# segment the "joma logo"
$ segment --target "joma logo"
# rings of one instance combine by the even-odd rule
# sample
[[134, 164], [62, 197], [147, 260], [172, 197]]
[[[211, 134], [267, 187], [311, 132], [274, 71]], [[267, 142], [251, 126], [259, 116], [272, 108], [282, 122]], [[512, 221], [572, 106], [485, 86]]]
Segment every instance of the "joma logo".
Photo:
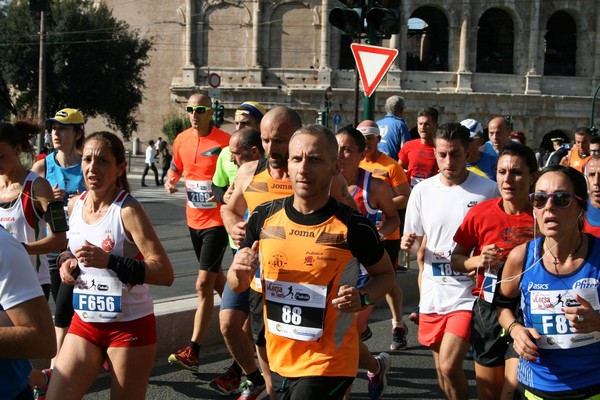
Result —
[[288, 231], [288, 235], [292, 236], [309, 237], [315, 237], [315, 233], [313, 232], [306, 231], [300, 230], [294, 230], [292, 229]]

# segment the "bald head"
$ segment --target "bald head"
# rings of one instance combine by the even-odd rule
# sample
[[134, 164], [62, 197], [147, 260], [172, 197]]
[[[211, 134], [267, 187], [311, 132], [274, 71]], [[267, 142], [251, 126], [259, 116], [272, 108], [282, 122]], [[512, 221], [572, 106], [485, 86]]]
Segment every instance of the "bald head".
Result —
[[187, 106], [197, 107], [200, 106], [206, 107], [206, 109], [202, 108], [197, 109], [191, 113], [188, 111], [189, 118], [192, 128], [196, 129], [200, 136], [207, 136], [210, 132], [210, 124], [213, 114], [211, 98], [206, 95], [201, 93], [192, 94], [188, 100]]
[[267, 154], [270, 167], [276, 169], [282, 169], [287, 168], [288, 152], [288, 148], [289, 142], [294, 132], [302, 127], [301, 120], [297, 112], [287, 107], [279, 106], [272, 109], [265, 114], [261, 122], [260, 127], [261, 137], [264, 149]]

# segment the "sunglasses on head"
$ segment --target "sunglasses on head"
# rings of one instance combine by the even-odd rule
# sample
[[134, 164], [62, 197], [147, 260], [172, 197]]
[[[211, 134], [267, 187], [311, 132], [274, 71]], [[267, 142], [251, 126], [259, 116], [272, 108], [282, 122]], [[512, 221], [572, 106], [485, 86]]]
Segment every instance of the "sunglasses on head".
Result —
[[534, 207], [540, 209], [544, 207], [547, 203], [549, 198], [552, 198], [553, 205], [559, 208], [565, 208], [569, 207], [572, 201], [572, 197], [578, 200], [583, 200], [579, 197], [569, 192], [560, 191], [550, 194], [542, 192], [537, 192], [529, 194], [530, 204]]
[[211, 107], [201, 106], [191, 106], [189, 105], [185, 107], [186, 111], [191, 114], [195, 112], [199, 114], [202, 114], [212, 109]]

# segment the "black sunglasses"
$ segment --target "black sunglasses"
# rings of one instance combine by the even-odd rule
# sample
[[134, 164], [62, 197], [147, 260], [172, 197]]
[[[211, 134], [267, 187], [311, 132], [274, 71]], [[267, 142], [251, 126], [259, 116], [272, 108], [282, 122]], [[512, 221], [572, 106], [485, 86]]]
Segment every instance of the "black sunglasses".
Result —
[[186, 111], [191, 114], [195, 112], [199, 114], [202, 114], [212, 109], [211, 107], [201, 106], [191, 106], [189, 105], [185, 107]]
[[563, 191], [559, 191], [551, 194], [540, 192], [531, 193], [529, 196], [530, 204], [534, 207], [540, 209], [544, 207], [547, 203], [549, 198], [552, 198], [553, 205], [559, 208], [565, 208], [569, 207], [572, 201], [572, 197], [578, 200], [582, 200], [580, 197], [572, 193]]

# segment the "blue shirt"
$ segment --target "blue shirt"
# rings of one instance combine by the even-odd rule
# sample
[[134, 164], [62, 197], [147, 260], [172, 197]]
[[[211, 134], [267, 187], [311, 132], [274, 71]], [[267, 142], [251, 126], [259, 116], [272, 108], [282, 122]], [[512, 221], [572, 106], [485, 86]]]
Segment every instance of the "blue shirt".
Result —
[[64, 201], [64, 205], [66, 206], [70, 196], [86, 190], [81, 168], [81, 161], [74, 165], [67, 167], [63, 167], [58, 164], [55, 158], [58, 152], [54, 151], [46, 157], [46, 173], [45, 178], [53, 188], [58, 183], [58, 188], [66, 190], [66, 195]]
[[380, 130], [381, 139], [378, 145], [378, 150], [388, 155], [396, 161], [398, 161], [398, 154], [402, 145], [411, 139], [410, 133], [404, 119], [395, 116], [391, 114], [387, 114], [384, 118], [377, 121], [376, 122]]
[[494, 157], [487, 153], [480, 152], [480, 158], [477, 162], [473, 163], [467, 164], [467, 167], [471, 166], [475, 166], [479, 168], [482, 172], [486, 174], [489, 179], [496, 181], [496, 174], [498, 157]]

